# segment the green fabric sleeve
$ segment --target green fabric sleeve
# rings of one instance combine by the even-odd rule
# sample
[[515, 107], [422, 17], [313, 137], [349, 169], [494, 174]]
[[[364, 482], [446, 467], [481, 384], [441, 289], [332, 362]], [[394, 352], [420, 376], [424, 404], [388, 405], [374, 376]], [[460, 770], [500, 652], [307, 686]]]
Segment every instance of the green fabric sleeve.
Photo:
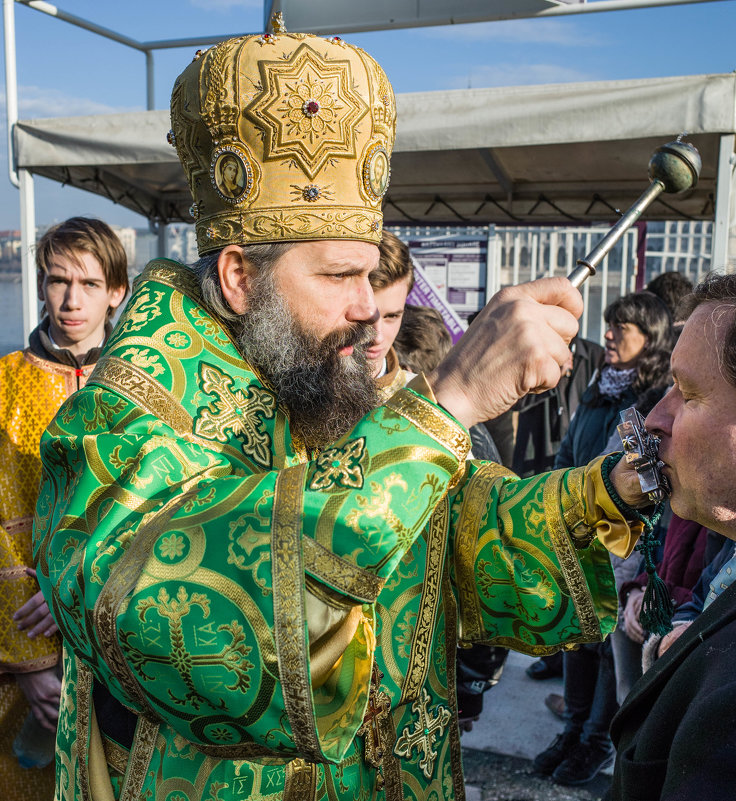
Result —
[[505, 646], [531, 655], [542, 655], [576, 643], [600, 640], [615, 628], [617, 603], [613, 575], [607, 550], [595, 538], [587, 549], [577, 548], [572, 533], [585, 517], [585, 468], [549, 473], [521, 480], [500, 465], [469, 461], [466, 474], [453, 495], [451, 533], [452, 572], [459, 602], [460, 642], [482, 642]]

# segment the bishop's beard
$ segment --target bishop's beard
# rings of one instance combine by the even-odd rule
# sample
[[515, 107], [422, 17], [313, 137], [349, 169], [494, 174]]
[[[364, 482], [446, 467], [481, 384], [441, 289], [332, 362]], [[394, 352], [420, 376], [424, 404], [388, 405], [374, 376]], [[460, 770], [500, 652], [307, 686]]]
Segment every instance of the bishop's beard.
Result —
[[[248, 298], [248, 311], [240, 318], [236, 340], [245, 357], [269, 382], [276, 392], [279, 402], [288, 409], [291, 431], [303, 439], [308, 448], [323, 449], [347, 432], [378, 403], [378, 396], [370, 365], [364, 350], [376, 334], [371, 324], [357, 322], [346, 329], [334, 331], [321, 339], [298, 321], [277, 291], [270, 271], [266, 271], [252, 282]], [[339, 349], [352, 344], [354, 350], [351, 356], [339, 356]]]

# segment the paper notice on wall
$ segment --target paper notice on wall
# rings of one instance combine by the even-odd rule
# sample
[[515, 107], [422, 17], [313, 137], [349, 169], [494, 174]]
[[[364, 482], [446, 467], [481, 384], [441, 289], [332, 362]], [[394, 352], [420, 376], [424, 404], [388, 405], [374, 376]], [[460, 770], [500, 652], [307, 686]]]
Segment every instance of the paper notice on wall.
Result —
[[412, 256], [419, 263], [427, 278], [452, 308], [458, 317], [463, 320], [484, 306], [486, 299], [486, 284], [488, 268], [488, 235], [485, 231], [482, 235], [467, 234], [427, 236], [411, 236], [408, 242]]
[[452, 338], [453, 345], [458, 341], [468, 326], [459, 316], [431, 280], [421, 265], [412, 257], [414, 267], [415, 283], [407, 299], [408, 304], [433, 307], [439, 311]]

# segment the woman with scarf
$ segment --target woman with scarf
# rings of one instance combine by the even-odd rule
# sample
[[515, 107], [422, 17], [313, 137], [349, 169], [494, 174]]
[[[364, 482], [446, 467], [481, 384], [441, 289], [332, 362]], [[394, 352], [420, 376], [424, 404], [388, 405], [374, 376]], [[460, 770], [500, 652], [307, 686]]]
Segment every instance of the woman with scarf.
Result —
[[[670, 381], [669, 360], [673, 342], [671, 318], [665, 304], [649, 291], [622, 296], [607, 308], [604, 315], [606, 323], [604, 362], [594, 375], [577, 409], [555, 460], [554, 469], [583, 465], [603, 451], [616, 428], [621, 410], [634, 405], [645, 415], [663, 394]], [[570, 785], [585, 784], [613, 762], [613, 751], [608, 732], [610, 723], [617, 709], [616, 684], [610, 641], [585, 646], [564, 654], [565, 730], [533, 761], [536, 772], [551, 776], [556, 783]]]

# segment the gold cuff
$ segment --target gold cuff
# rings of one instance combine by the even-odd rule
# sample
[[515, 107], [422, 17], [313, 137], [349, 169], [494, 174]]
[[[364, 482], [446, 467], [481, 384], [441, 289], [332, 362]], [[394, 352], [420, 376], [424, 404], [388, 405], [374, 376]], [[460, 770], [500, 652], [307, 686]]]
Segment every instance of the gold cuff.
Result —
[[595, 534], [608, 551], [621, 558], [625, 559], [632, 553], [639, 537], [643, 531], [643, 524], [636, 520], [627, 520], [608, 494], [604, 484], [601, 470], [605, 455], [598, 458], [582, 469], [584, 473], [585, 501], [586, 512], [583, 522], [595, 530]]
[[[465, 428], [437, 406], [432, 392], [423, 376], [419, 375], [412, 380], [407, 388], [396, 393], [383, 405], [407, 419], [423, 432], [431, 437], [442, 446], [451, 452], [460, 463], [464, 462], [470, 449], [470, 436]], [[418, 394], [420, 388], [426, 390]]]

